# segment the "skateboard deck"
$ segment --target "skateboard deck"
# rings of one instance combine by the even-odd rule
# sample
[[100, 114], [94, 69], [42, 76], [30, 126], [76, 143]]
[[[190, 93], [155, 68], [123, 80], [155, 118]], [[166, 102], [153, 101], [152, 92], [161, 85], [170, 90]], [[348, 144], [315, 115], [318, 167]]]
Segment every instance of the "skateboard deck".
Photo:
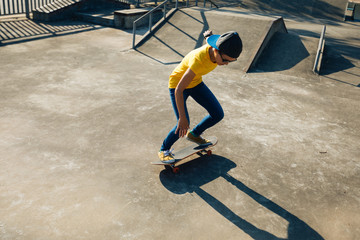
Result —
[[212, 154], [212, 151], [208, 148], [210, 148], [217, 144], [217, 138], [215, 137], [210, 137], [206, 138], [210, 141], [210, 143], [199, 145], [195, 143], [193, 143], [190, 145], [173, 153], [174, 158], [173, 160], [165, 161], [159, 161], [151, 162], [151, 164], [156, 165], [164, 165], [166, 169], [170, 169], [175, 173], [176, 173], [180, 170], [175, 165], [181, 161], [193, 155], [194, 154], [199, 154], [201, 157], [203, 154], [210, 155]]

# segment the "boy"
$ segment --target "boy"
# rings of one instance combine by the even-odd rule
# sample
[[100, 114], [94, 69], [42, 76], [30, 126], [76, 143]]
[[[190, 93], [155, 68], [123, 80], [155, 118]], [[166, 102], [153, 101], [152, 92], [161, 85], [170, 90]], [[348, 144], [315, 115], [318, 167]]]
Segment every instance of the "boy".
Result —
[[[221, 120], [224, 116], [223, 110], [219, 102], [207, 86], [202, 82], [202, 76], [212, 71], [219, 65], [227, 65], [231, 62], [236, 61], [242, 51], [242, 42], [237, 32], [232, 31], [219, 35], [214, 35], [208, 29], [204, 34], [207, 43], [201, 47], [192, 51], [186, 55], [180, 64], [175, 69], [169, 77], [169, 85], [170, 97], [177, 120], [177, 124], [169, 133], [165, 139], [158, 154], [161, 161], [166, 161], [174, 159], [169, 148], [181, 137], [186, 136], [187, 139], [200, 145], [210, 142], [200, 136], [205, 130], [213, 126]], [[186, 99], [190, 96], [199, 104], [207, 110], [209, 114], [198, 124], [190, 131], [188, 131], [190, 120], [186, 105]]]

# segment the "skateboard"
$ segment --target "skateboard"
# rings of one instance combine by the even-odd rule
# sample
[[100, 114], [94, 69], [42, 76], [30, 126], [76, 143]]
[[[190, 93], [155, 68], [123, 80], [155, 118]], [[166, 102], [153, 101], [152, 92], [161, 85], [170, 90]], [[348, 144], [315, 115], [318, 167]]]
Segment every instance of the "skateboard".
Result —
[[206, 144], [200, 145], [194, 143], [180, 150], [173, 153], [174, 158], [173, 160], [165, 161], [159, 161], [151, 162], [151, 164], [156, 165], [164, 165], [165, 169], [170, 170], [172, 170], [172, 172], [177, 173], [179, 172], [179, 168], [175, 165], [181, 161], [195, 154], [198, 154], [199, 156], [208, 155], [208, 156], [212, 155], [212, 150], [211, 152], [210, 148], [217, 144], [217, 138], [215, 137], [208, 137], [207, 139], [211, 142]]

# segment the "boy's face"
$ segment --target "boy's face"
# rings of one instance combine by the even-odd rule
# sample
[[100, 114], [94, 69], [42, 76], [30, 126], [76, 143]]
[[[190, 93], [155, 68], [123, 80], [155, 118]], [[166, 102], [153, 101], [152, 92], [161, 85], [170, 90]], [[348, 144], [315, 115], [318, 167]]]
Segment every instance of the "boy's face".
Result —
[[215, 58], [218, 65], [227, 65], [231, 62], [233, 62], [237, 60], [236, 58], [229, 57], [228, 55], [224, 54], [217, 50], [215, 50]]

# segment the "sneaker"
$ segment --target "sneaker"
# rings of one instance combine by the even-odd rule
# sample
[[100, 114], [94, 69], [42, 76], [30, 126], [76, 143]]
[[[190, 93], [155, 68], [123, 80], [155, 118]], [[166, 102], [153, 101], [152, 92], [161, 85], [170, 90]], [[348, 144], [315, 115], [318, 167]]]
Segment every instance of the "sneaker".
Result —
[[201, 136], [196, 137], [191, 131], [188, 131], [187, 136], [186, 134], [186, 139], [192, 142], [196, 143], [200, 145], [211, 143], [210, 141], [206, 139], [201, 137]]
[[160, 160], [163, 161], [167, 161], [174, 160], [174, 156], [172, 154], [172, 150], [168, 150], [164, 151], [160, 151], [158, 154]]

